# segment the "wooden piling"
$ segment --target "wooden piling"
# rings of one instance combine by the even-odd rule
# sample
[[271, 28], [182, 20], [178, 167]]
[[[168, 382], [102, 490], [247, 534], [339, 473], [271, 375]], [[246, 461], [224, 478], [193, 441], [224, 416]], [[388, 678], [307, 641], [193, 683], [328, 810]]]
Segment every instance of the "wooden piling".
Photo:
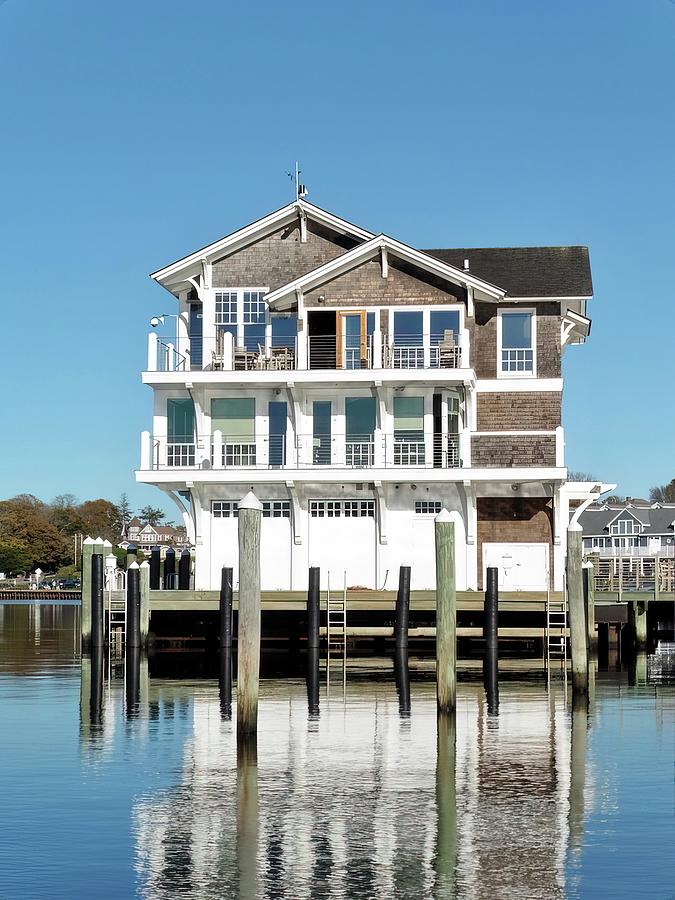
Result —
[[454, 711], [456, 703], [456, 593], [454, 537], [454, 523], [448, 511], [443, 509], [435, 519], [436, 579], [436, 601], [437, 611], [436, 648], [437, 702], [439, 712], [444, 713]]
[[309, 573], [307, 603], [307, 644], [308, 648], [319, 648], [320, 644], [320, 567], [309, 567]]
[[161, 548], [157, 546], [158, 547], [152, 547], [150, 553], [150, 590], [160, 590], [161, 564]]
[[128, 570], [132, 564], [137, 562], [137, 545], [133, 544], [129, 544], [127, 549], [126, 560], [126, 569]]
[[233, 598], [233, 569], [230, 567], [223, 567], [221, 574], [221, 585], [219, 599], [219, 615], [220, 649], [222, 654], [231, 650], [232, 642], [232, 620]]
[[260, 584], [260, 537], [262, 505], [253, 492], [249, 492], [239, 503], [238, 533], [239, 545], [238, 637], [237, 720], [237, 738], [245, 739], [247, 735], [255, 735], [257, 730], [258, 696], [260, 657], [260, 611], [261, 607]]
[[648, 606], [647, 601], [632, 600], [628, 604], [628, 620], [630, 628], [630, 635], [634, 650], [642, 652], [646, 649], [647, 643], [647, 610]]
[[183, 549], [179, 558], [178, 573], [178, 590], [186, 591], [190, 589], [191, 563], [191, 555], [189, 549]]
[[586, 614], [584, 600], [582, 576], [582, 528], [577, 522], [569, 526], [567, 534], [567, 584], [570, 630], [572, 681], [573, 692], [587, 693], [588, 685], [588, 668]]
[[103, 556], [99, 553], [93, 553], [91, 559], [91, 588], [89, 601], [91, 608], [91, 648], [103, 648], [105, 640], [104, 617], [104, 595]]
[[144, 561], [139, 568], [139, 577], [140, 605], [139, 612], [140, 616], [139, 623], [140, 645], [143, 648], [147, 648], [149, 635], [150, 621], [150, 562]]
[[140, 599], [140, 569], [137, 563], [133, 561], [127, 572], [126, 611], [126, 632], [125, 645], [127, 650], [140, 648], [141, 644]]
[[90, 536], [83, 541], [81, 559], [82, 566], [81, 589], [80, 622], [81, 634], [81, 651], [84, 653], [90, 649], [91, 641], [91, 563], [95, 542]]
[[586, 614], [587, 638], [587, 648], [589, 656], [593, 656], [597, 654], [597, 640], [595, 620], [594, 593], [594, 567], [592, 562], [587, 561], [583, 563], [582, 575], [585, 610]]
[[175, 555], [175, 551], [173, 547], [167, 547], [164, 560], [164, 590], [172, 590], [176, 588]]
[[435, 868], [436, 872], [436, 887], [435, 896], [451, 898], [456, 896], [455, 891], [458, 847], [456, 777], [456, 717], [440, 713], [437, 718], [436, 804], [437, 815]]
[[395, 645], [397, 649], [406, 649], [408, 645], [409, 612], [410, 598], [410, 590], [411, 568], [408, 566], [401, 566], [399, 570], [399, 579], [395, 610]]

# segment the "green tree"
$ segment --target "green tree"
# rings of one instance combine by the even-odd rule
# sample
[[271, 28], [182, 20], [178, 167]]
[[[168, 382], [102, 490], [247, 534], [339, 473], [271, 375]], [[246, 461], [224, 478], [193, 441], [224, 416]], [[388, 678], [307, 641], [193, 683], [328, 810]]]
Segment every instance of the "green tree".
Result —
[[132, 511], [126, 493], [122, 493], [116, 507], [118, 519], [117, 524], [120, 538], [125, 535], [129, 523], [132, 517]]
[[649, 496], [651, 501], [662, 503], [675, 503], [675, 478], [669, 484], [651, 487]]
[[29, 567], [33, 569], [38, 566], [46, 571], [54, 570], [63, 563], [70, 561], [71, 555], [67, 540], [47, 517], [47, 507], [31, 495], [19, 495], [11, 499], [0, 502], [0, 542], [13, 541], [25, 547], [30, 558]]
[[0, 570], [9, 575], [13, 575], [26, 572], [31, 568], [32, 558], [31, 554], [27, 546], [22, 542], [12, 538], [0, 539]]
[[107, 500], [101, 498], [84, 502], [77, 508], [82, 524], [81, 531], [94, 538], [100, 537], [114, 544], [118, 543], [120, 536], [118, 511], [116, 505]]
[[84, 530], [77, 499], [73, 494], [62, 494], [56, 496], [47, 509], [47, 517], [57, 528], [61, 533], [71, 536]]
[[165, 518], [164, 512], [149, 505], [139, 511], [138, 515], [143, 525], [150, 524], [148, 525], [155, 526], [161, 524]]

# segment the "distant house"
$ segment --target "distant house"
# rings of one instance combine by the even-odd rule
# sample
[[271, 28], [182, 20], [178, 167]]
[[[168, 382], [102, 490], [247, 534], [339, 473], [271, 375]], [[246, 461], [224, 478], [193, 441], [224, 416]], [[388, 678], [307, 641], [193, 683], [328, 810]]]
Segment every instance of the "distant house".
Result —
[[133, 543], [141, 550], [148, 551], [154, 546], [166, 547], [172, 546], [178, 549], [191, 548], [185, 527], [180, 527], [144, 524], [136, 516], [128, 523], [126, 538], [120, 542], [119, 547], [126, 550]]
[[611, 503], [590, 507], [582, 513], [579, 521], [582, 526], [584, 552], [615, 556], [641, 556], [650, 555], [675, 556], [675, 504], [650, 503], [646, 501], [627, 501], [621, 504]]

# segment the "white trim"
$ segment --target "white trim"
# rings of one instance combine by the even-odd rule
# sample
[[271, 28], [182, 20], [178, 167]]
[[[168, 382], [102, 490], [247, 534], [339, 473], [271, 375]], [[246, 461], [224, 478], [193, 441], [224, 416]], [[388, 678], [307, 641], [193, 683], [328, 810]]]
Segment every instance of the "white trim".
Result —
[[476, 379], [475, 393], [533, 392], [552, 392], [561, 393], [563, 389], [563, 378], [537, 378], [530, 375], [530, 377], [516, 379], [512, 381], [507, 378], [489, 379]]
[[629, 507], [625, 507], [618, 511], [616, 516], [607, 522], [605, 528], [609, 529], [611, 525], [619, 519], [623, 514], [627, 512], [643, 529], [646, 527], [646, 523], [642, 522], [635, 513], [633, 513]]
[[314, 289], [380, 254], [383, 248], [394, 255], [450, 282], [465, 287], [469, 286], [491, 298], [499, 300], [504, 298], [505, 291], [450, 265], [443, 263], [435, 258], [402, 243], [383, 234], [379, 234], [371, 239], [278, 288], [270, 293], [268, 299], [269, 305], [274, 305], [294, 294], [297, 289], [301, 289], [305, 292]]
[[586, 301], [593, 299], [593, 295], [581, 295], [577, 296], [540, 296], [530, 297], [510, 296], [507, 298], [509, 302], [552, 302], [573, 301], [582, 300]]
[[[536, 378], [537, 366], [537, 319], [536, 308], [532, 307], [526, 307], [515, 310], [511, 309], [498, 309], [497, 328], [497, 377], [499, 380], [506, 379], [511, 379]], [[502, 371], [502, 325], [503, 317], [515, 314], [521, 315], [528, 312], [531, 316], [531, 336], [532, 370], [519, 372], [517, 371]]]
[[277, 230], [287, 222], [295, 220], [303, 214], [341, 233], [348, 234], [363, 241], [371, 239], [373, 234], [303, 200], [299, 199], [176, 261], [152, 273], [150, 277], [162, 285], [173, 276], [183, 273], [195, 265], [200, 266], [195, 272], [201, 272], [201, 260], [211, 261], [228, 255], [263, 235]]
[[472, 435], [479, 436], [555, 436], [557, 432], [554, 430], [531, 430], [527, 431], [523, 430], [519, 431], [511, 431], [503, 430], [501, 431], [478, 431], [472, 432]]

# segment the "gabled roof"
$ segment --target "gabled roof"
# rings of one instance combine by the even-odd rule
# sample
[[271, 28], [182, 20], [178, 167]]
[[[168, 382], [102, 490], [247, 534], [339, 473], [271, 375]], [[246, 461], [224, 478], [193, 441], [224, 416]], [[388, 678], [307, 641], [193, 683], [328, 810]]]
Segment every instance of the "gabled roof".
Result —
[[608, 521], [608, 526], [612, 524], [616, 521], [623, 518], [631, 517], [643, 526], [649, 523], [649, 517], [644, 515], [647, 510], [642, 510], [642, 516], [638, 515], [636, 510], [629, 507], [625, 507], [618, 511], [615, 516]]
[[554, 247], [459, 248], [455, 249], [431, 249], [424, 252], [456, 267], [462, 268], [468, 258], [470, 274], [494, 284], [500, 284], [513, 298], [590, 298], [593, 293], [588, 247], [582, 246], [559, 246]]
[[293, 303], [297, 291], [309, 291], [379, 255], [382, 251], [450, 282], [454, 284], [472, 288], [489, 299], [496, 300], [503, 298], [504, 293], [502, 289], [458, 268], [454, 267], [383, 234], [379, 234], [326, 263], [267, 294], [266, 300], [271, 307], [284, 308], [284, 301]]
[[366, 241], [373, 237], [373, 233], [365, 230], [302, 199], [299, 199], [194, 252], [152, 273], [150, 277], [166, 287], [175, 281], [183, 280], [200, 272], [202, 260], [210, 262], [220, 259], [303, 217], [317, 222], [338, 233], [348, 235], [359, 241]]
[[674, 530], [675, 512], [675, 505], [665, 505], [646, 508], [624, 507], [600, 508], [589, 508], [582, 513], [579, 520], [585, 536], [607, 534], [611, 523], [627, 512], [643, 523], [644, 527], [642, 535], [656, 535], [665, 534], [672, 535]]

